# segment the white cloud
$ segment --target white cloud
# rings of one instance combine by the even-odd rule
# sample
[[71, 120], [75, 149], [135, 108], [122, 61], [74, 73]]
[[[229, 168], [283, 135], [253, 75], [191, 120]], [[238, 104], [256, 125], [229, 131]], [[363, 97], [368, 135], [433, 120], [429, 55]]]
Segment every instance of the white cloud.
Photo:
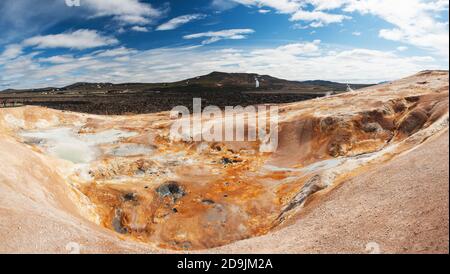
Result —
[[297, 11], [301, 8], [302, 4], [301, 1], [295, 0], [232, 0], [237, 3], [249, 6], [268, 7], [272, 8], [282, 13], [293, 13]]
[[314, 27], [319, 27], [333, 23], [339, 23], [346, 19], [350, 19], [351, 17], [339, 14], [333, 14], [327, 13], [320, 11], [312, 11], [298, 10], [292, 15], [290, 20], [293, 21], [312, 21], [314, 22], [310, 25]]
[[352, 0], [308, 0], [303, 2], [310, 4], [315, 7], [315, 10], [331, 10], [336, 9], [341, 7], [345, 4], [352, 1]]
[[[330, 45], [322, 44], [319, 40], [288, 44], [276, 47], [256, 48], [247, 47], [222, 49], [190, 47], [163, 48], [140, 51], [121, 47], [83, 55], [72, 60], [67, 56], [55, 56], [45, 59], [39, 58], [36, 53], [20, 56], [3, 64], [1, 76], [3, 87], [25, 88], [50, 86], [62, 86], [80, 81], [93, 82], [161, 82], [176, 81], [215, 71], [238, 72], [251, 72], [270, 75], [291, 80], [298, 80], [321, 79], [334, 81], [363, 83], [368, 82], [373, 83], [401, 78], [425, 69], [441, 69], [447, 66], [430, 56], [416, 56], [408, 57], [400, 56], [393, 52], [387, 52], [359, 48], [351, 49], [341, 49]], [[51, 82], [46, 81], [50, 77]]]
[[212, 8], [217, 10], [222, 11], [227, 10], [233, 8], [237, 5], [237, 3], [231, 0], [212, 0], [211, 5]]
[[[449, 42], [449, 26], [448, 21], [440, 21], [440, 13], [448, 11], [449, 5], [448, 0], [333, 0], [229, 0], [231, 1], [251, 7], [256, 7], [260, 9], [264, 7], [270, 7], [278, 12], [291, 15], [290, 21], [313, 21], [308, 25], [311, 27], [321, 27], [333, 23], [339, 23], [348, 18], [351, 13], [359, 13], [363, 15], [370, 14], [376, 16], [393, 25], [393, 27], [379, 30], [379, 37], [384, 39], [407, 43], [414, 46], [431, 51], [434, 53], [448, 58]], [[334, 11], [330, 14], [328, 11]]]
[[118, 21], [124, 24], [134, 24], [143, 25], [151, 23], [156, 19], [161, 17], [165, 11], [158, 9], [154, 8], [151, 4], [147, 3], [140, 2], [139, 0], [84, 0], [82, 4], [83, 7], [86, 7], [94, 12], [96, 16], [100, 17], [103, 16], [111, 16]]
[[207, 38], [209, 39], [203, 41], [202, 44], [207, 45], [205, 44], [209, 44], [223, 40], [229, 39], [234, 40], [245, 39], [247, 34], [251, 34], [255, 31], [251, 29], [230, 29], [212, 32], [214, 31], [209, 32], [199, 33], [194, 34], [186, 35], [182, 38], [186, 39], [190, 39]]
[[98, 57], [115, 57], [129, 55], [136, 54], [138, 51], [134, 49], [130, 49], [125, 47], [120, 47], [118, 48], [110, 49], [106, 50], [102, 50], [94, 52], [93, 55], [97, 56]]
[[287, 14], [291, 15], [290, 21], [304, 21], [311, 22], [310, 25], [312, 27], [321, 27], [333, 23], [339, 23], [346, 19], [348, 19], [351, 17], [345, 15], [328, 13], [322, 11], [318, 9], [311, 10], [306, 10], [307, 4], [316, 5], [320, 7], [331, 7], [329, 4], [325, 5], [323, 4], [327, 2], [319, 1], [297, 0], [233, 0], [234, 2], [248, 6], [255, 6], [266, 12], [262, 7], [269, 7], [275, 10], [280, 13]]
[[353, 34], [351, 35], [356, 36], [361, 36], [362, 33], [357, 31], [351, 33]]
[[[33, 87], [50, 85], [44, 79], [52, 79], [51, 85], [62, 85], [80, 81], [102, 82], [161, 81], [179, 80], [216, 70], [222, 70], [232, 72], [253, 72], [272, 75], [293, 80], [300, 80], [321, 78], [327, 80], [361, 82], [374, 82], [399, 78], [423, 69], [448, 69], [448, 23], [444, 21], [443, 11], [448, 10], [448, 1], [436, 0], [267, 0], [214, 0], [214, 4], [231, 7], [238, 3], [253, 7], [256, 11], [269, 10], [289, 16], [296, 28], [319, 27], [329, 24], [342, 22], [356, 13], [376, 16], [391, 25], [379, 30], [380, 38], [401, 42], [398, 47], [391, 52], [363, 49], [344, 49], [329, 45], [324, 45], [318, 40], [310, 42], [292, 43], [276, 47], [256, 48], [247, 47], [236, 49], [218, 50], [200, 45], [187, 48], [168, 48], [140, 51], [123, 47], [105, 49], [75, 57], [66, 53], [49, 57], [40, 57], [39, 52], [25, 53], [29, 50], [43, 48], [60, 48], [83, 49], [114, 45], [118, 43], [117, 39], [92, 30], [81, 30], [52, 35], [36, 36], [26, 40], [22, 43], [8, 45], [0, 54], [0, 86]], [[157, 9], [143, 1], [133, 0], [85, 0], [88, 5], [84, 7], [90, 10], [87, 16], [108, 16], [120, 22], [116, 27], [125, 30], [149, 29], [148, 24], [153, 23], [164, 14], [163, 10]], [[255, 31], [251, 29], [231, 29], [186, 35], [183, 39], [201, 39], [203, 45], [227, 39], [243, 39]], [[431, 52], [420, 56], [405, 56], [399, 52], [409, 49], [404, 45], [418, 47]], [[13, 14], [19, 14], [24, 5], [14, 4], [20, 2], [6, 0], [8, 7], [21, 7]], [[171, 25], [164, 28], [176, 27], [188, 22], [174, 18]], [[0, 4], [0, 15], [4, 15], [4, 5]], [[437, 58], [434, 54], [447, 58]], [[20, 17], [16, 15], [19, 25]]]
[[102, 35], [97, 32], [98, 31], [92, 30], [81, 29], [76, 31], [58, 34], [41, 36], [37, 36], [27, 39], [23, 43], [23, 45], [28, 46], [40, 48], [59, 48], [84, 49], [100, 47], [113, 45], [118, 43], [118, 40], [113, 37], [105, 36]]
[[270, 13], [272, 11], [265, 9], [261, 9], [257, 11], [260, 12], [258, 13], [265, 14]]
[[172, 30], [177, 28], [192, 21], [198, 20], [202, 19], [206, 17], [204, 14], [189, 14], [187, 15], [183, 15], [172, 19], [167, 22], [164, 23], [157, 27], [156, 30], [161, 31]]
[[76, 59], [71, 55], [60, 55], [58, 56], [53, 56], [45, 58], [39, 58], [39, 62], [44, 63], [62, 64], [72, 62], [76, 62]]
[[7, 60], [14, 59], [23, 54], [23, 49], [22, 45], [16, 44], [11, 44], [13, 45], [8, 45], [2, 53], [1, 55], [0, 53], [0, 61], [3, 60]]
[[[69, 7], [64, 4], [64, 0], [0, 0], [0, 44], [12, 43], [30, 37], [48, 32], [51, 28], [64, 22], [70, 22], [72, 21], [89, 23], [89, 19], [98, 17], [102, 17], [113, 20], [117, 28], [130, 25], [145, 25], [154, 24], [166, 14], [169, 8], [168, 4], [162, 4], [155, 6], [148, 3], [154, 1], [142, 0], [81, 0], [81, 7]], [[113, 26], [109, 20], [105, 23], [107, 28]]]
[[435, 1], [415, 0], [398, 0], [394, 1], [386, 0], [365, 0], [355, 1], [353, 0], [346, 4], [344, 10], [348, 12], [358, 12], [362, 14], [371, 14], [377, 16], [386, 21], [394, 26], [394, 28], [386, 29], [382, 29], [378, 32], [380, 37], [386, 39], [410, 44], [422, 48], [433, 51], [448, 58], [449, 40], [448, 22], [438, 22], [434, 16], [436, 12], [448, 9], [448, 3], [440, 0]]
[[138, 32], [149, 32], [149, 29], [145, 27], [141, 26], [135, 26], [131, 27], [131, 30]]
[[296, 23], [292, 25], [292, 29], [302, 30], [307, 29], [311, 26], [305, 25], [303, 25], [299, 23]]
[[39, 1], [33, 0], [0, 0], [0, 44], [12, 43], [42, 32], [56, 25], [62, 21], [68, 21], [77, 18], [81, 18], [86, 16], [86, 12], [81, 12], [80, 9], [71, 9], [64, 5], [64, 0], [43, 0]]
[[[319, 46], [321, 42], [320, 40], [315, 40], [311, 42], [299, 43], [294, 43], [285, 45], [275, 48], [271, 49], [253, 50], [252, 54], [256, 56], [271, 56], [271, 58], [279, 58], [280, 62], [287, 56], [291, 57], [292, 56], [316, 56], [320, 55], [320, 51]], [[284, 60], [287, 61], [289, 60]]]

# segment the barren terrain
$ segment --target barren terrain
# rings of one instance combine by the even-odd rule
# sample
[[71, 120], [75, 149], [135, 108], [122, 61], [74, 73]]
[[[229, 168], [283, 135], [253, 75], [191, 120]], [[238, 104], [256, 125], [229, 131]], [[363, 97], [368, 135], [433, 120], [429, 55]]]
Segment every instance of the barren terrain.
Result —
[[[62, 88], [48, 88], [24, 90], [10, 90], [0, 91], [0, 105], [15, 106], [30, 105], [47, 107], [61, 110], [104, 115], [141, 114], [168, 111], [177, 106], [186, 106], [192, 109], [192, 98], [202, 98], [205, 105], [215, 105], [220, 107], [241, 105], [245, 106], [270, 103], [284, 103], [297, 102], [324, 96], [331, 94], [345, 92], [348, 86], [346, 84], [324, 81], [313, 81], [299, 82], [280, 79], [265, 75], [238, 73], [230, 73], [214, 72], [207, 75], [172, 83], [155, 83], [151, 84], [137, 83], [114, 84], [110, 83], [78, 83]], [[351, 88], [358, 89], [369, 85], [351, 84]]]
[[145, 253], [189, 252], [238, 253], [363, 253], [374, 251], [393, 253], [449, 253], [448, 127], [449, 80], [447, 71], [426, 71], [401, 80], [328, 97], [280, 105], [278, 150], [272, 153], [260, 153], [261, 142], [191, 142], [171, 140], [168, 130], [174, 121], [167, 112], [141, 115], [105, 116], [67, 112], [34, 106], [0, 108], [0, 252], [53, 253], [68, 253], [76, 246], [83, 253]]

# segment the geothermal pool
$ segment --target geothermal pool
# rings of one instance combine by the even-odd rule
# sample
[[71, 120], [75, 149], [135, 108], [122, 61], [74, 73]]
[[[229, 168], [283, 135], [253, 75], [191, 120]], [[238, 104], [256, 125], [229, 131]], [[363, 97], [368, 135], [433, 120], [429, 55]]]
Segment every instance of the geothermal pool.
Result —
[[[51, 155], [61, 159], [67, 160], [73, 163], [87, 163], [93, 161], [99, 153], [98, 145], [116, 142], [122, 138], [134, 136], [136, 133], [117, 130], [109, 130], [92, 134], [79, 134], [76, 129], [63, 127], [39, 131], [28, 131], [20, 132], [19, 135], [23, 137], [25, 142], [28, 143], [35, 144], [44, 149], [45, 152]], [[119, 147], [111, 153], [127, 154], [125, 153], [136, 153], [149, 152], [140, 147], [126, 146], [121, 148]]]

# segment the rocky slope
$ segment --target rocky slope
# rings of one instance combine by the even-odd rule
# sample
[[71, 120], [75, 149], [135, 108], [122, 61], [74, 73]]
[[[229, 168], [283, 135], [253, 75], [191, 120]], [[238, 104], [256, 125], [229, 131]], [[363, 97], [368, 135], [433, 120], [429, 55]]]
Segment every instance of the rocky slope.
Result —
[[168, 132], [173, 121], [167, 113], [112, 117], [63, 112], [38, 107], [0, 108], [0, 252], [69, 252], [75, 245], [82, 252], [173, 252], [177, 251], [224, 252], [296, 252], [303, 253], [326, 252], [348, 252], [363, 253], [372, 248], [391, 253], [415, 252], [428, 253], [448, 253], [448, 71], [426, 71], [405, 79], [344, 94], [280, 106], [278, 149], [273, 153], [259, 153], [260, 142], [221, 143], [185, 142], [170, 140]]

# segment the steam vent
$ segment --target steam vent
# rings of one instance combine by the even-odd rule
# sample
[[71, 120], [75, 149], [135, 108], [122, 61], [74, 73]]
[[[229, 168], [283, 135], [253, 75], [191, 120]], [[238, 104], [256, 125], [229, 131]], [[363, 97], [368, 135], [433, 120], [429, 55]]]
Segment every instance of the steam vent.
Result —
[[274, 153], [261, 153], [258, 142], [191, 142], [171, 140], [169, 132], [173, 121], [168, 112], [128, 116], [100, 116], [61, 111], [31, 106], [0, 108], [0, 252], [68, 252], [71, 243], [79, 243], [83, 253], [108, 252], [149, 252], [156, 253], [179, 252], [349, 252], [364, 253], [368, 243], [377, 242], [385, 252], [448, 252], [448, 148], [449, 79], [447, 71], [426, 71], [401, 80], [332, 96], [279, 106], [278, 147]]

